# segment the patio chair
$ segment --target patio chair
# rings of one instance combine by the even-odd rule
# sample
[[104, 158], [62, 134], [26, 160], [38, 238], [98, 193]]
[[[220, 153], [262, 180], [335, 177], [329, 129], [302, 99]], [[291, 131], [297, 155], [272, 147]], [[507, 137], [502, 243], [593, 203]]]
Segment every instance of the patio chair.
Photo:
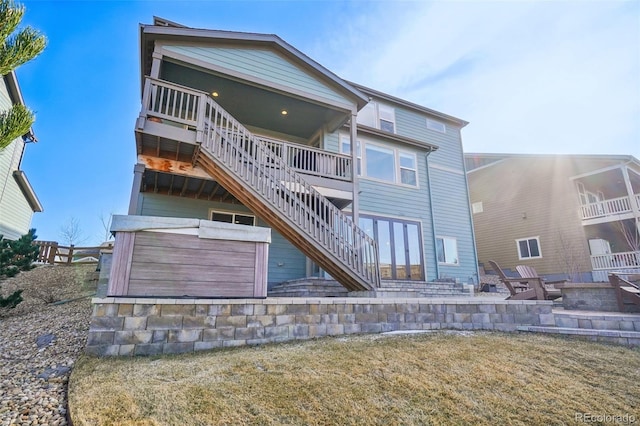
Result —
[[535, 279], [539, 280], [540, 284], [544, 287], [547, 293], [547, 299], [552, 300], [561, 297], [561, 291], [555, 288], [554, 284], [564, 283], [569, 280], [557, 280], [551, 281], [547, 280], [543, 277], [539, 276], [536, 270], [531, 266], [519, 265], [515, 267], [521, 277], [529, 279]]
[[640, 306], [640, 286], [633, 283], [620, 277], [614, 273], [610, 273], [608, 277], [611, 284], [614, 287], [619, 310], [621, 312], [625, 312], [625, 300], [629, 301], [632, 303]]
[[546, 300], [546, 291], [542, 285], [539, 285], [539, 280], [535, 279], [519, 278], [511, 278], [506, 276], [506, 275], [495, 261], [490, 260], [489, 263], [494, 271], [498, 274], [500, 281], [506, 286], [510, 293], [510, 295], [506, 300]]

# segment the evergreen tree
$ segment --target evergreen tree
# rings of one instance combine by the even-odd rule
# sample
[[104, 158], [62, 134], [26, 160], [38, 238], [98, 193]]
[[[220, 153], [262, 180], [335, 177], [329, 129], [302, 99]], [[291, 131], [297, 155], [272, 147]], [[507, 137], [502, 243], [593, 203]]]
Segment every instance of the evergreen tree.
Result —
[[[28, 233], [22, 236], [17, 240], [14, 241], [6, 239], [0, 234], [0, 280], [17, 275], [19, 272], [28, 270], [33, 268], [33, 263], [38, 258], [39, 248], [34, 242], [37, 237], [35, 233], [35, 229], [30, 229]], [[13, 308], [23, 300], [21, 296], [22, 290], [19, 290], [4, 298], [0, 295], [0, 307]]]
[[[22, 20], [25, 10], [24, 6], [16, 3], [12, 0], [0, 0], [0, 75], [4, 76], [19, 66], [34, 58], [42, 52], [46, 45], [46, 38], [36, 30], [28, 26], [16, 32], [16, 29]], [[28, 108], [20, 104], [16, 104], [10, 109], [0, 114], [0, 150], [4, 149], [15, 139], [27, 133], [35, 120], [34, 115]]]

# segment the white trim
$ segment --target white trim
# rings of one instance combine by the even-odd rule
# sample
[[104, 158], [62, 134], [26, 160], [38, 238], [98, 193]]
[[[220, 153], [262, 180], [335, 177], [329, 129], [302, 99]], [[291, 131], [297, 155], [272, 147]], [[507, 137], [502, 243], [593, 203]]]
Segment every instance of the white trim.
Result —
[[[440, 121], [428, 118], [426, 118], [426, 125], [427, 129], [441, 133], [445, 133], [446, 135], [446, 124]], [[442, 129], [441, 131], [438, 125], [442, 125]], [[435, 125], [436, 128], [432, 127]], [[430, 124], [431, 122], [431, 126], [430, 128]]]
[[614, 164], [616, 165], [609, 166], [604, 168], [598, 169], [592, 171], [569, 177], [570, 180], [580, 179], [581, 178], [590, 176], [617, 169], [621, 169], [626, 165], [624, 164]]
[[[504, 158], [486, 164], [482, 166], [477, 167], [467, 171], [466, 173], [469, 174], [486, 168], [494, 166], [508, 159]], [[466, 162], [466, 158], [465, 156], [465, 160]]]
[[[213, 220], [212, 219], [212, 213], [227, 214], [232, 215], [232, 221], [231, 223], [235, 225], [240, 225], [236, 223], [236, 216], [238, 215], [253, 218], [253, 225], [247, 225], [241, 224], [247, 226], [256, 226], [256, 218], [255, 214], [251, 213], [247, 213], [229, 210], [220, 209], [216, 208], [208, 208], [208, 221], [218, 222]], [[221, 222], [224, 223], [226, 222]]]
[[[538, 236], [531, 236], [533, 237], [528, 237], [517, 239], [515, 240], [518, 254], [519, 260], [523, 260], [538, 259], [543, 258], [542, 253], [540, 241], [540, 237]], [[530, 247], [528, 241], [530, 241], [531, 240], [536, 240], [538, 248], [539, 255], [537, 256], [522, 257], [522, 254], [520, 250], [520, 244], [518, 244], [522, 241], [527, 241], [527, 244], [530, 252]]]
[[[455, 266], [457, 267], [461, 266], [459, 253], [457, 241], [457, 237], [445, 236], [441, 235], [436, 237], [436, 260], [439, 265], [451, 266]], [[455, 259], [458, 263], [451, 263], [446, 261], [447, 256], [446, 247], [444, 243], [445, 239], [449, 240], [453, 240], [455, 243], [455, 247], [456, 251], [455, 255]], [[437, 246], [437, 242], [439, 239], [443, 240], [443, 246], [445, 258], [445, 262], [441, 262], [438, 258]]]
[[[413, 189], [420, 189], [419, 181], [418, 156], [416, 152], [411, 150], [395, 147], [395, 146], [364, 138], [358, 138], [357, 142], [360, 146], [360, 172], [359, 177], [360, 179]], [[393, 152], [394, 170], [394, 180], [390, 181], [370, 176], [368, 176], [367, 171], [366, 155], [367, 145], [369, 145], [391, 151]], [[400, 153], [413, 156], [415, 164], [416, 185], [402, 183], [401, 173], [400, 158]], [[345, 154], [343, 150], [343, 140], [350, 144], [350, 138], [339, 132], [338, 138], [339, 152]], [[464, 176], [464, 172], [458, 173]], [[410, 168], [405, 167], [403, 168], [411, 170]]]

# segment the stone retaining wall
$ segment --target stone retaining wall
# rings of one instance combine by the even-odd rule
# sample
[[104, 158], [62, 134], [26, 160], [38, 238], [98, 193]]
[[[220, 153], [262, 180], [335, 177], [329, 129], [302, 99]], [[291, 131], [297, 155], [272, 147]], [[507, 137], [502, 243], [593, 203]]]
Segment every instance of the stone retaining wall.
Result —
[[519, 301], [423, 299], [316, 298], [312, 299], [288, 298], [269, 298], [261, 300], [177, 299], [115, 298], [96, 298], [86, 348], [87, 353], [101, 356], [173, 354], [231, 346], [253, 345], [326, 336], [406, 330], [455, 329], [513, 331], [524, 325], [554, 325], [551, 301]]

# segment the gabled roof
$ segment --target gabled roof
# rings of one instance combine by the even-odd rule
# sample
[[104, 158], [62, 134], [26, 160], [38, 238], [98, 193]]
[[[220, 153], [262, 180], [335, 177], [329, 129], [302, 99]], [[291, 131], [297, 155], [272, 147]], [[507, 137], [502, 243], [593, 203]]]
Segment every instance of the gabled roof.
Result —
[[504, 160], [511, 159], [550, 159], [559, 158], [575, 160], [596, 160], [609, 161], [621, 163], [632, 163], [640, 168], [640, 161], [632, 155], [583, 154], [521, 154], [499, 153], [465, 153], [464, 155], [467, 172], [470, 173], [477, 170], [495, 165]]
[[357, 83], [349, 82], [354, 86], [366, 94], [378, 98], [383, 99], [391, 103], [393, 103], [428, 114], [429, 115], [454, 123], [464, 128], [469, 122], [458, 118], [408, 101], [364, 86]]
[[290, 60], [315, 75], [334, 88], [349, 98], [353, 99], [359, 109], [368, 103], [370, 98], [353, 85], [342, 79], [274, 34], [266, 34], [204, 29], [190, 28], [167, 20], [162, 18], [154, 17], [154, 25], [140, 25], [141, 54], [141, 66], [142, 74], [140, 78], [144, 79], [144, 74], [149, 74], [153, 46], [152, 42], [158, 39], [177, 41], [202, 42], [211, 41], [230, 43], [241, 45], [251, 45], [268, 46], [282, 54]]

